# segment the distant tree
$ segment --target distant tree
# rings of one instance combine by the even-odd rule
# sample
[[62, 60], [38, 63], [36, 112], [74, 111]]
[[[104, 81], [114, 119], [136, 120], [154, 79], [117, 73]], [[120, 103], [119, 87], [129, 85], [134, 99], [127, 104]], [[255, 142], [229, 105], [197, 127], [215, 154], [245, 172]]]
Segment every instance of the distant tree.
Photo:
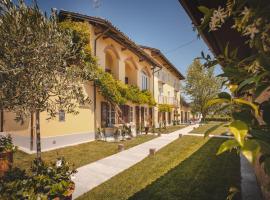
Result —
[[36, 120], [36, 131], [37, 157], [41, 158], [40, 129], [40, 112], [46, 111], [50, 117], [55, 117], [59, 111], [64, 111], [68, 113], [77, 113], [76, 107], [80, 104], [87, 104], [89, 101], [84, 92], [83, 84], [85, 80], [91, 79], [91, 72], [95, 62], [86, 61], [84, 52], [80, 45], [76, 45], [73, 41], [73, 34], [69, 31], [61, 29], [58, 25], [55, 12], [49, 18], [41, 12], [36, 4], [28, 6], [22, 0], [14, 3], [10, 0], [0, 0], [0, 108], [13, 111], [20, 117], [27, 115], [34, 115]]
[[206, 106], [208, 101], [216, 97], [219, 92], [220, 92], [222, 85], [222, 79], [215, 76], [213, 68], [204, 68], [203, 66], [198, 59], [195, 59], [188, 69], [185, 83], [184, 88], [183, 86], [185, 92], [189, 97], [191, 101], [190, 105], [193, 112], [198, 112], [202, 114], [203, 120], [204, 120], [206, 116], [209, 112], [209, 107]]

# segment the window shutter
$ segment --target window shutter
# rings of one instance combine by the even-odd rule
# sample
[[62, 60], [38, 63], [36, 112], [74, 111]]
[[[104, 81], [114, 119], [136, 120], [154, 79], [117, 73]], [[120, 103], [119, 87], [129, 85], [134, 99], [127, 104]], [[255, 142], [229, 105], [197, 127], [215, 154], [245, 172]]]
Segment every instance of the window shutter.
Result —
[[101, 127], [107, 127], [108, 125], [107, 120], [108, 122], [108, 104], [105, 102], [101, 102]]

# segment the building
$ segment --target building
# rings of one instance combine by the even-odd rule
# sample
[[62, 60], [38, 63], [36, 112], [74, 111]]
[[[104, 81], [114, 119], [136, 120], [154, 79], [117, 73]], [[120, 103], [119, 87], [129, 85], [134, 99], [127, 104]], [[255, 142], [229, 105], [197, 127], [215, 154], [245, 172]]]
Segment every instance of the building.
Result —
[[[64, 11], [60, 11], [59, 15], [61, 20], [70, 19], [89, 23], [89, 29], [91, 33], [91, 38], [90, 38], [93, 54], [97, 57], [99, 66], [105, 71], [112, 74], [114, 78], [123, 82], [123, 83], [137, 86], [142, 90], [148, 90], [154, 96], [157, 103], [162, 104], [168, 104], [173, 106], [172, 112], [163, 114], [162, 118], [168, 125], [172, 125], [174, 120], [180, 120], [180, 82], [184, 77], [159, 50], [152, 48], [137, 45], [123, 33], [108, 21], [101, 18], [88, 16], [72, 12]], [[148, 120], [150, 126], [157, 125], [161, 120], [157, 107], [151, 107], [147, 105], [139, 105], [129, 102], [124, 105], [119, 106], [121, 110], [121, 121], [117, 113], [116, 108], [107, 103], [106, 99], [99, 93], [98, 88], [94, 86], [93, 81], [84, 85], [85, 91], [93, 103], [86, 106], [79, 106], [79, 115], [72, 115], [59, 111], [59, 115], [57, 118], [48, 120], [48, 116], [46, 112], [42, 112], [40, 116], [41, 138], [41, 147], [43, 151], [90, 141], [95, 139], [98, 128], [104, 129], [107, 134], [113, 134], [115, 124], [126, 123], [130, 124], [133, 128], [133, 133], [138, 127], [145, 126]], [[22, 125], [14, 120], [16, 114], [9, 112], [2, 112], [1, 117], [2, 131], [12, 134], [15, 144], [19, 146], [23, 150], [27, 152], [34, 152], [36, 148], [34, 128], [35, 120], [34, 116], [29, 117]]]
[[185, 121], [181, 121], [180, 112], [181, 112], [180, 95], [180, 81], [184, 79], [183, 75], [178, 71], [175, 67], [164, 55], [159, 49], [154, 48], [145, 46], [141, 46], [141, 48], [160, 64], [162, 68], [157, 70], [154, 74], [154, 97], [158, 105], [159, 104], [166, 104], [172, 107], [171, 112], [160, 112], [157, 105], [154, 109], [154, 113], [155, 113], [154, 117], [155, 127], [159, 127], [162, 123], [168, 125], [173, 125], [177, 120], [179, 123], [183, 123]]

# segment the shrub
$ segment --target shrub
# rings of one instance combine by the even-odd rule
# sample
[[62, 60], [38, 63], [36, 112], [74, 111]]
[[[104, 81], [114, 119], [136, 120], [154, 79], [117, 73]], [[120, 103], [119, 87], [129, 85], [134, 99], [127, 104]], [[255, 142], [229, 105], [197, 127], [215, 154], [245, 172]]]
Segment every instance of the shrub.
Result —
[[26, 173], [25, 171], [18, 168], [13, 168], [5, 174], [0, 181], [0, 195], [1, 199], [8, 200], [14, 200], [21, 199], [19, 200], [34, 199], [52, 199], [57, 198], [63, 199], [70, 195], [70, 190], [74, 189], [74, 182], [71, 180], [76, 172], [75, 170], [71, 170], [64, 158], [59, 158], [56, 162], [49, 166], [42, 161], [37, 159], [33, 161], [30, 172]]
[[0, 152], [8, 152], [12, 151], [13, 152], [17, 150], [17, 148], [18, 147], [14, 146], [11, 135], [6, 135], [8, 136], [0, 136]]

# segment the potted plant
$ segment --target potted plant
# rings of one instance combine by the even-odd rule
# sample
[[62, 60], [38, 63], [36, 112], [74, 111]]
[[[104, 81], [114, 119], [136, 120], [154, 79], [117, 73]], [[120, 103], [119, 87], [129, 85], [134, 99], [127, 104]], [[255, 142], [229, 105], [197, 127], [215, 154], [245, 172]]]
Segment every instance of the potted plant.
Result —
[[13, 160], [13, 154], [17, 149], [17, 147], [13, 145], [13, 143], [11, 135], [10, 134], [6, 136], [1, 135], [0, 138], [0, 176], [3, 176], [6, 171], [12, 166]]
[[51, 165], [48, 165], [41, 160], [36, 159], [33, 162], [30, 172], [26, 173], [25, 171], [18, 168], [13, 168], [8, 171], [0, 180], [0, 199], [6, 200], [9, 199], [18, 199], [22, 200], [31, 199], [69, 200], [73, 199], [72, 198], [72, 193], [74, 192], [75, 186], [73, 179], [76, 172], [75, 170], [71, 170], [64, 158], [61, 158]]
[[119, 140], [119, 137], [121, 133], [120, 129], [117, 127], [116, 128], [114, 132], [113, 131], [114, 140], [117, 141]]

